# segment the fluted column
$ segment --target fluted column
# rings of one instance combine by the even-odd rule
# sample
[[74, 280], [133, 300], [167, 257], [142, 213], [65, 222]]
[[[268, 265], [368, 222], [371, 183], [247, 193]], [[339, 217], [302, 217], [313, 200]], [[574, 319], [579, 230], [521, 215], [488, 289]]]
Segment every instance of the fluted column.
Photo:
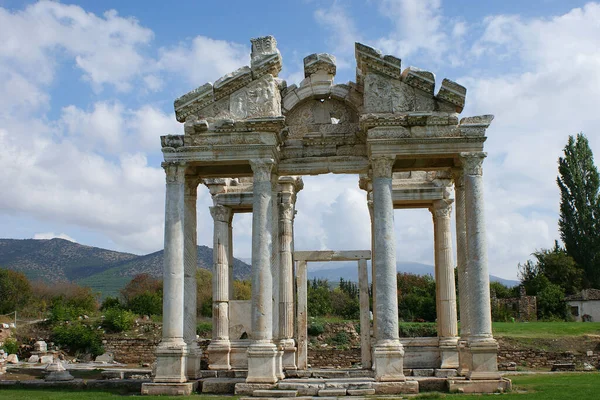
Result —
[[468, 344], [472, 357], [471, 369], [467, 375], [468, 379], [496, 379], [500, 377], [497, 371], [497, 353], [498, 345], [492, 334], [491, 314], [487, 252], [484, 210], [482, 164], [486, 154], [482, 152], [475, 153], [461, 153], [460, 158], [464, 168], [465, 196], [465, 207], [468, 255], [467, 264], [467, 277], [469, 281], [470, 332]]
[[[375, 257], [374, 247], [375, 239], [374, 220], [373, 209], [372, 192], [367, 193], [367, 202], [370, 216], [371, 226], [371, 268], [372, 302], [372, 308], [374, 312], [376, 309], [376, 280]], [[372, 323], [372, 327], [373, 337], [376, 338], [377, 336], [377, 321], [374, 317]]]
[[279, 238], [280, 272], [279, 323], [280, 343], [284, 351], [283, 360], [283, 368], [288, 369], [297, 369], [296, 362], [296, 351], [294, 337], [294, 298], [293, 294], [294, 288], [292, 251], [294, 204], [290, 201], [291, 199], [282, 198], [282, 202], [279, 209]]
[[456, 223], [457, 264], [459, 303], [460, 325], [460, 338], [458, 343], [459, 359], [459, 366], [457, 370], [459, 375], [464, 375], [470, 370], [471, 360], [467, 345], [470, 330], [469, 313], [469, 300], [470, 292], [468, 286], [467, 257], [467, 241], [466, 232], [465, 209], [464, 175], [462, 168], [456, 168], [452, 171], [454, 180], [456, 212], [455, 215]]
[[184, 274], [185, 266], [184, 262], [185, 230], [184, 226], [185, 214], [185, 164], [166, 162], [162, 164], [166, 174], [165, 228], [164, 243], [163, 297], [163, 320], [162, 339], [156, 351], [157, 359], [156, 373], [154, 381], [160, 383], [182, 383], [187, 381], [186, 375], [188, 348], [184, 340]]
[[228, 256], [229, 278], [229, 300], [235, 300], [234, 285], [234, 268], [233, 245], [233, 231], [232, 220], [230, 220], [228, 224], [229, 233], [228, 234], [229, 241], [228, 246]]
[[229, 321], [229, 245], [230, 241], [229, 236], [230, 232], [229, 227], [232, 217], [232, 210], [228, 207], [220, 205], [216, 205], [209, 208], [214, 221], [213, 250], [213, 276], [212, 280], [213, 304], [213, 326], [212, 339], [208, 349], [210, 369], [223, 369], [227, 370], [231, 368], [230, 359]]
[[378, 157], [371, 160], [373, 175], [373, 220], [375, 241], [374, 250], [376, 277], [376, 303], [377, 339], [374, 351], [374, 360], [375, 378], [379, 381], [404, 381], [403, 366], [404, 349], [399, 340], [396, 265], [396, 257], [394, 223], [394, 214], [392, 194], [392, 169], [394, 161], [394, 157]]
[[185, 256], [184, 285], [184, 339], [188, 347], [189, 354], [187, 360], [187, 378], [191, 380], [200, 377], [200, 364], [202, 352], [198, 345], [196, 338], [197, 314], [197, 284], [196, 280], [197, 262], [197, 215], [196, 211], [197, 195], [197, 188], [200, 181], [196, 178], [188, 178], [186, 182], [184, 199], [185, 213], [184, 223], [185, 237], [184, 252]]
[[273, 160], [251, 160], [250, 164], [253, 171], [253, 200], [252, 245], [252, 342], [248, 349], [248, 371], [247, 382], [266, 383], [273, 383], [277, 382], [275, 357], [277, 352], [276, 346], [273, 344], [272, 313], [273, 302], [271, 265], [273, 208], [272, 203], [273, 196], [271, 178], [274, 164]]
[[454, 266], [452, 252], [452, 241], [450, 217], [452, 200], [435, 200], [431, 211], [434, 219], [435, 239], [435, 264], [437, 319], [437, 327], [441, 357], [441, 368], [458, 368], [458, 355], [457, 350], [458, 334], [456, 304], [456, 295], [454, 275]]
[[297, 319], [296, 317], [298, 346], [297, 355], [297, 361], [298, 369], [305, 370], [308, 368], [307, 357], [308, 344], [307, 329], [307, 323], [308, 317], [307, 310], [308, 306], [307, 299], [307, 261], [298, 261], [296, 268], [296, 282], [298, 299], [297, 300]]

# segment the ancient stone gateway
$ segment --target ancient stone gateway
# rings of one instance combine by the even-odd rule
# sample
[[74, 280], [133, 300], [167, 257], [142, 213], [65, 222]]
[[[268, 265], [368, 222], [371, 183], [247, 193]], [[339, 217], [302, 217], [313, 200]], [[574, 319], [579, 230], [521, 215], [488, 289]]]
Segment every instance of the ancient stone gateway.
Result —
[[[175, 101], [176, 118], [184, 124], [184, 135], [161, 136], [166, 178], [163, 337], [158, 349], [155, 382], [143, 385], [142, 393], [191, 393], [199, 377], [219, 376], [216, 371], [239, 370], [233, 375], [246, 377], [235, 391], [252, 394], [253, 390], [291, 387], [285, 375], [304, 367], [294, 313], [300, 298], [294, 298], [293, 225], [297, 192], [303, 188], [299, 176], [331, 173], [360, 175], [360, 187], [367, 191], [372, 224], [373, 302], [374, 306], [373, 343], [369, 350], [373, 366], [364, 384], [370, 392], [343, 392], [349, 394], [418, 392], [418, 381], [404, 375], [404, 365], [419, 362], [437, 363], [434, 368], [457, 370], [460, 376], [447, 379], [449, 389], [479, 392], [502, 390], [511, 385], [497, 373], [497, 343], [492, 336], [485, 228], [482, 171], [485, 132], [494, 116], [488, 115], [458, 119], [464, 105], [466, 89], [445, 78], [436, 94], [433, 73], [410, 67], [402, 71], [400, 59], [356, 43], [356, 82], [335, 85], [335, 58], [327, 54], [312, 54], [304, 59], [305, 79], [296, 87], [278, 78], [282, 61], [273, 36], [252, 39], [251, 64], [196, 89]], [[395, 208], [423, 207], [431, 209], [434, 222], [438, 320], [438, 338], [433, 342], [415, 342], [399, 337], [396, 289], [396, 256], [393, 217]], [[210, 188], [214, 203], [211, 212], [214, 222], [213, 338], [208, 350], [210, 374], [200, 370], [200, 351], [195, 338], [196, 312], [196, 189], [201, 182]], [[229, 317], [243, 313], [232, 300], [232, 255], [231, 224], [233, 212], [252, 212], [252, 294], [248, 337], [229, 337], [234, 330]], [[456, 195], [457, 258], [461, 315], [461, 335], [457, 331], [450, 224], [452, 186]], [[423, 362], [424, 348], [435, 357]], [[277, 393], [253, 393], [271, 398]], [[301, 265], [295, 277], [303, 279]], [[321, 395], [335, 395], [325, 390]]]

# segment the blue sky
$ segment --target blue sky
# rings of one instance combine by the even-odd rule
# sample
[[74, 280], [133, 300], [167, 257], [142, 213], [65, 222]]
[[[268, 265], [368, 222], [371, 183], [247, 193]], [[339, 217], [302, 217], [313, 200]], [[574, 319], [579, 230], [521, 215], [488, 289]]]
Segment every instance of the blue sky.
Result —
[[[296, 84], [302, 77], [302, 59], [313, 52], [332, 52], [338, 59], [337, 83], [354, 79], [354, 41], [360, 41], [401, 58], [405, 68], [410, 65], [435, 72], [438, 83], [446, 76], [468, 87], [467, 102], [463, 115], [496, 114], [485, 145], [489, 155], [484, 165], [490, 273], [507, 278], [516, 278], [516, 263], [525, 261], [534, 250], [551, 246], [557, 235], [558, 191], [555, 183], [557, 159], [570, 134], [585, 132], [595, 153], [600, 153], [597, 130], [600, 122], [600, 3], [560, 0], [514, 1], [435, 0], [261, 1], [200, 2], [129, 1], [27, 2], [0, 0], [0, 173], [0, 238], [64, 237], [85, 244], [141, 254], [163, 248], [164, 174], [160, 166], [159, 135], [184, 132], [173, 116], [173, 99], [248, 63], [251, 37], [274, 34], [285, 63], [280, 77]], [[296, 249], [365, 249], [370, 247], [368, 214], [364, 192], [359, 191], [356, 176], [305, 177], [305, 189], [299, 194]], [[395, 211], [398, 259], [433, 264], [433, 239], [430, 213], [423, 210]], [[207, 210], [210, 200], [206, 188], [199, 189], [198, 243], [212, 245], [212, 220]], [[251, 220], [248, 215], [235, 217], [235, 254], [240, 257], [250, 257]]]

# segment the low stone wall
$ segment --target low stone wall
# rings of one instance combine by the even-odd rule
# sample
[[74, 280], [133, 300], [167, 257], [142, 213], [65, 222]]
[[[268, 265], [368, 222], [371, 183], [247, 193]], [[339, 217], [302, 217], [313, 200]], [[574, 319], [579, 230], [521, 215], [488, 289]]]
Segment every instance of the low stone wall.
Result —
[[115, 361], [126, 364], [136, 364], [153, 363], [155, 360], [155, 350], [160, 340], [156, 339], [138, 338], [110, 338], [103, 340], [104, 352], [113, 353]]
[[308, 350], [308, 364], [313, 368], [334, 368], [338, 367], [343, 368], [349, 368], [361, 362], [361, 348], [353, 348], [345, 350], [335, 349], [330, 349]]
[[550, 369], [554, 363], [571, 363], [575, 364], [577, 369], [581, 369], [585, 363], [589, 364], [595, 367], [599, 366], [600, 356], [596, 351], [591, 355], [569, 352], [551, 352], [535, 350], [504, 350], [501, 348], [498, 354], [498, 364], [500, 370], [505, 370], [512, 369], [509, 363], [516, 363], [516, 369], [520, 367], [530, 369]]

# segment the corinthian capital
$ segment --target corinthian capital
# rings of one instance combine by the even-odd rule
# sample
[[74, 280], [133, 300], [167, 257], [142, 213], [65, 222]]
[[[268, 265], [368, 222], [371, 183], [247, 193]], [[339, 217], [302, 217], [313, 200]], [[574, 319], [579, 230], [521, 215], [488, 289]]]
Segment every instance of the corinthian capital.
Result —
[[230, 223], [228, 222], [231, 221], [232, 215], [232, 209], [228, 207], [220, 205], [216, 205], [216, 206], [209, 207], [210, 212], [215, 222], [217, 221]]
[[271, 175], [272, 169], [274, 165], [274, 161], [271, 159], [250, 159], [250, 165], [253, 172], [253, 182], [271, 182]]
[[484, 152], [471, 152], [473, 153], [464, 152], [459, 154], [459, 156], [463, 166], [464, 173], [467, 175], [482, 175], [482, 165], [483, 161], [488, 154]]
[[285, 220], [292, 221], [294, 217], [295, 212], [294, 211], [294, 204], [290, 203], [281, 203], [279, 207], [280, 218], [281, 220]]
[[374, 178], [381, 177], [388, 178], [392, 178], [392, 168], [395, 161], [395, 156], [380, 156], [371, 159], [371, 163], [373, 175]]
[[452, 207], [453, 200], [435, 200], [431, 209], [434, 218], [450, 218]]
[[183, 184], [185, 181], [185, 173], [186, 167], [185, 163], [177, 162], [163, 162], [161, 165], [165, 171], [166, 175], [166, 181], [169, 185], [169, 183], [174, 183]]

